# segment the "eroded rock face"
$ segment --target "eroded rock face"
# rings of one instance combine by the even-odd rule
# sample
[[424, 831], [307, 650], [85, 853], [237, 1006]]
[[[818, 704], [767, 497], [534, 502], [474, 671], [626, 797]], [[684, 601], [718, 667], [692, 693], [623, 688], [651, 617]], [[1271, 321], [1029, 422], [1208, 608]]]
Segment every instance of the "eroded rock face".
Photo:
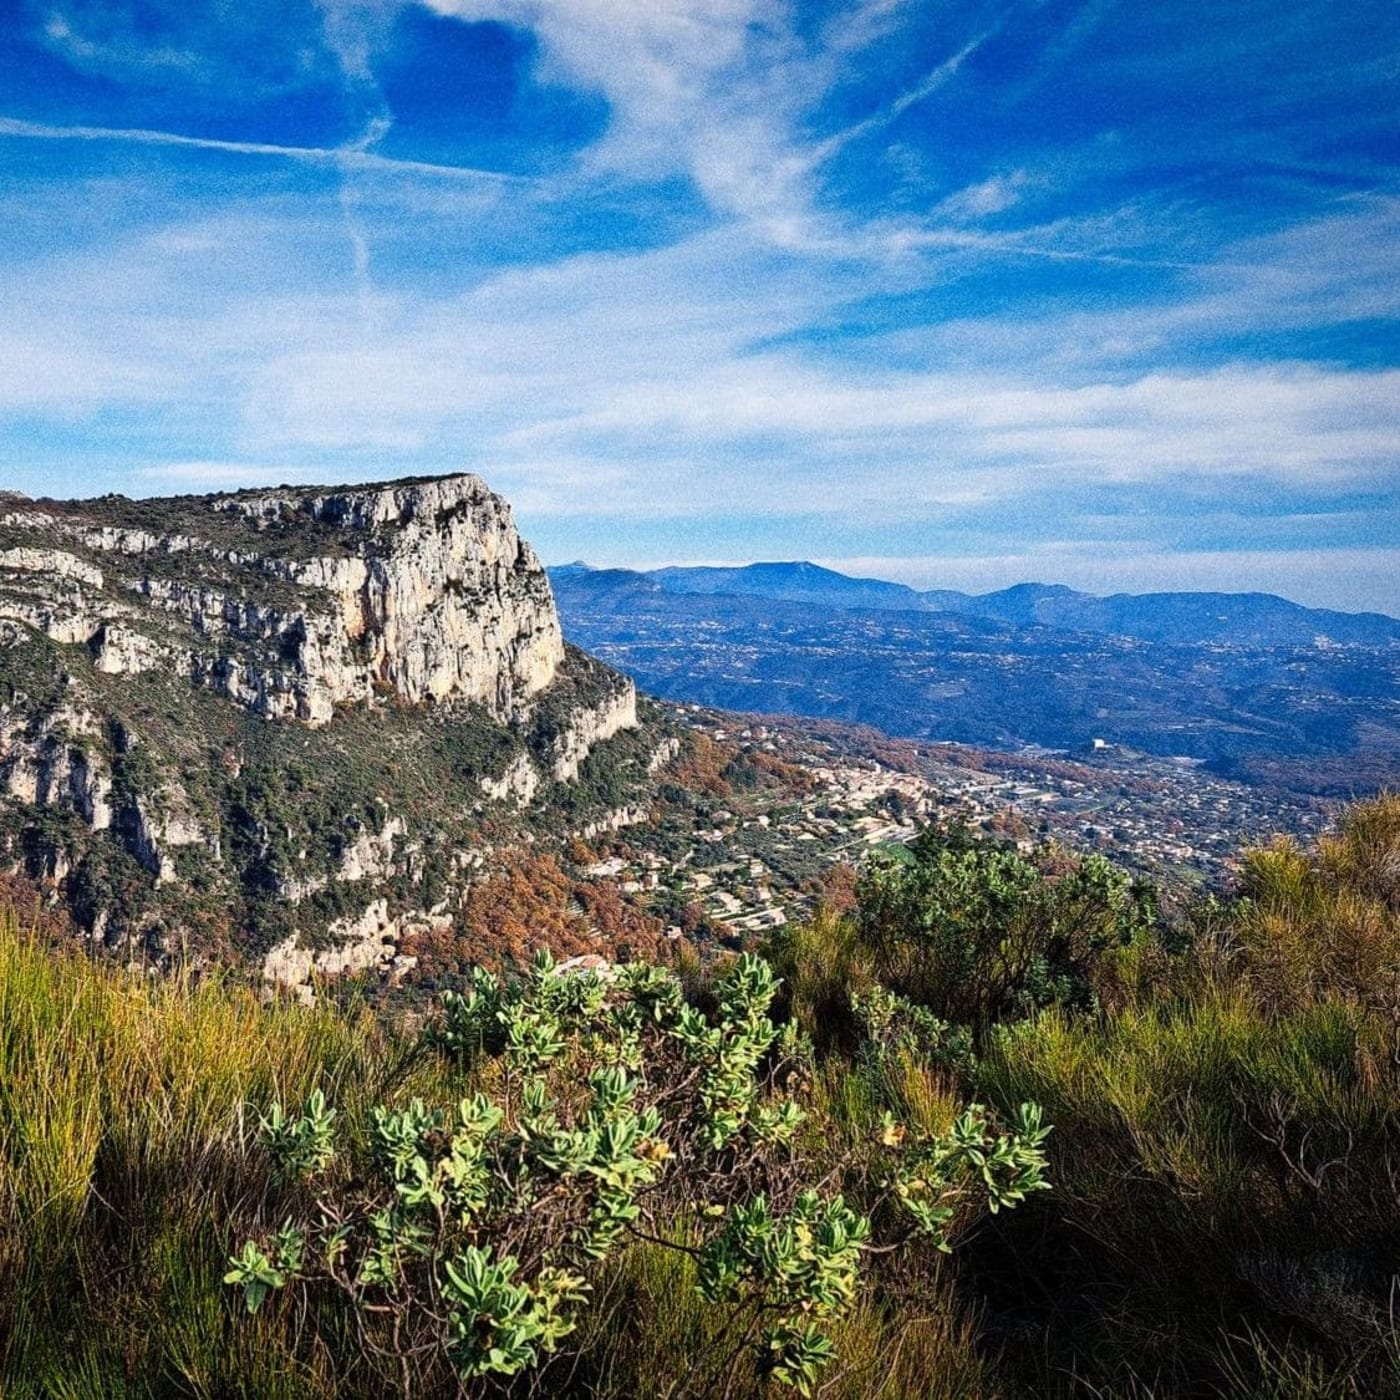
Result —
[[632, 682], [564, 644], [546, 575], [503, 501], [472, 475], [359, 487], [268, 490], [162, 500], [36, 501], [0, 493], [0, 864], [42, 880], [93, 939], [159, 956], [170, 948], [242, 952], [285, 983], [393, 965], [404, 929], [438, 928], [465, 887], [483, 826], [497, 843], [516, 821], [536, 820], [597, 747], [638, 722]]
[[329, 927], [331, 946], [318, 951], [300, 946], [293, 935], [269, 951], [262, 968], [266, 981], [297, 991], [303, 1001], [311, 1001], [313, 982], [369, 970], [392, 971], [396, 980], [409, 971], [417, 960], [397, 953], [400, 942], [411, 934], [440, 932], [451, 927], [451, 917], [440, 912], [414, 911], [393, 916], [385, 899], [375, 900], [357, 916], [344, 919]]
[[0, 709], [0, 792], [21, 805], [71, 811], [96, 831], [106, 830], [112, 823], [112, 782], [110, 768], [93, 742], [100, 729], [96, 714], [65, 699], [53, 708], [30, 716]]
[[541, 781], [539, 768], [526, 753], [522, 752], [516, 756], [500, 775], [484, 777], [481, 782], [482, 791], [489, 797], [497, 801], [512, 799], [522, 805], [527, 804], [534, 798]]
[[595, 746], [625, 729], [636, 727], [637, 722], [636, 691], [631, 682], [617, 687], [591, 704], [577, 708], [572, 714], [569, 722], [552, 746], [552, 771], [557, 780], [567, 782], [577, 777], [580, 765]]
[[[516, 718], [531, 697], [549, 686], [563, 657], [563, 642], [544, 570], [514, 526], [508, 505], [473, 475], [333, 490], [276, 490], [158, 502], [34, 503], [8, 496], [0, 508], [0, 615], [64, 644], [86, 643], [106, 674], [140, 673], [164, 665], [263, 716], [326, 723], [337, 705], [393, 694], [409, 701], [464, 699], [479, 702], [500, 719]], [[163, 531], [107, 518], [159, 516], [163, 505], [170, 529]]]

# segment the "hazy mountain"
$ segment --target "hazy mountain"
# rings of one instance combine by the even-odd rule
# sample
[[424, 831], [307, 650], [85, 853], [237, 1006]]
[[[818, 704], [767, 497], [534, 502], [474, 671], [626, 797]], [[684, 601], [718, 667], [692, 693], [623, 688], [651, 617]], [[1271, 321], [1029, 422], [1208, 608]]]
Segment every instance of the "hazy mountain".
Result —
[[759, 563], [741, 567], [671, 567], [651, 571], [595, 570], [580, 562], [549, 571], [554, 580], [588, 578], [590, 587], [603, 587], [602, 574], [633, 581], [649, 580], [667, 593], [748, 596], [820, 604], [828, 607], [947, 612], [1028, 627], [1038, 626], [1180, 644], [1215, 643], [1252, 646], [1311, 645], [1321, 639], [1334, 643], [1382, 647], [1400, 641], [1400, 620], [1376, 613], [1351, 613], [1309, 608], [1266, 593], [1181, 592], [1097, 596], [1064, 586], [1026, 583], [979, 595], [941, 589], [921, 591], [884, 580], [851, 577], [818, 565], [802, 561]]
[[[634, 677], [642, 688], [661, 697], [728, 708], [860, 721], [901, 736], [1007, 746], [1029, 743], [1072, 749], [1100, 740], [1158, 754], [1186, 756], [1225, 766], [1266, 764], [1278, 782], [1279, 765], [1307, 760], [1352, 773], [1359, 788], [1400, 777], [1400, 622], [1376, 615], [1350, 615], [1307, 609], [1267, 595], [1171, 594], [1098, 598], [1066, 588], [1026, 585], [976, 597], [958, 593], [910, 594], [913, 606], [889, 607], [890, 594], [814, 566], [772, 565], [741, 570], [594, 571], [578, 567], [552, 575], [561, 619], [570, 638]], [[710, 591], [723, 579], [734, 591]]]
[[1214, 643], [1237, 645], [1309, 645], [1322, 638], [1334, 643], [1384, 646], [1400, 640], [1400, 621], [1377, 613], [1350, 613], [1308, 608], [1267, 593], [1178, 592], [1100, 597], [1057, 585], [1024, 584], [976, 597], [946, 592], [920, 595], [948, 611], [1002, 620], [1025, 626], [1035, 625], [1185, 644]]
[[920, 609], [929, 606], [924, 596], [906, 585], [873, 579], [854, 578], [809, 562], [759, 563], [737, 568], [702, 567], [658, 569], [645, 574], [668, 592], [704, 594], [741, 594], [846, 607], [869, 607], [895, 609]]

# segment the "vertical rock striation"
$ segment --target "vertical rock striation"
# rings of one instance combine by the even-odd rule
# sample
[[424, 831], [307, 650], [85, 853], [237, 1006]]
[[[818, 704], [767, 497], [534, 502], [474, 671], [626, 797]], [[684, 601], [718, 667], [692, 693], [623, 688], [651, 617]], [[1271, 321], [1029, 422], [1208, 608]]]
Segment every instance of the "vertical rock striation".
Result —
[[[169, 666], [265, 717], [327, 722], [337, 706], [392, 693], [411, 702], [457, 698], [479, 702], [500, 720], [516, 719], [527, 701], [550, 684], [564, 656], [562, 639], [545, 571], [512, 522], [509, 506], [474, 475], [331, 490], [275, 490], [158, 502], [31, 503], [11, 496], [0, 509], [0, 613], [57, 641], [91, 645], [100, 669], [111, 675]], [[104, 517], [158, 518], [165, 504], [169, 529], [113, 524]]]
[[151, 500], [36, 501], [0, 493], [0, 860], [48, 882], [95, 937], [169, 941], [196, 926], [258, 955], [276, 947], [270, 971], [343, 970], [358, 958], [391, 956], [398, 930], [449, 917], [473, 834], [486, 824], [498, 842], [524, 808], [554, 801], [596, 748], [638, 722], [632, 682], [564, 644], [547, 576], [502, 499], [471, 474], [339, 488], [290, 488]]

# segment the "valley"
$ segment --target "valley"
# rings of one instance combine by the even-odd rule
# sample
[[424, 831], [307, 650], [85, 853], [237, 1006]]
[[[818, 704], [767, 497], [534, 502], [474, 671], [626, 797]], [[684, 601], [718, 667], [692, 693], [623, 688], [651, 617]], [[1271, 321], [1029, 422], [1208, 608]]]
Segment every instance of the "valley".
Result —
[[[36, 502], [9, 496], [0, 515], [0, 852], [91, 945], [141, 965], [235, 965], [307, 998], [328, 979], [355, 977], [376, 994], [412, 999], [461, 981], [475, 964], [519, 965], [540, 948], [609, 960], [656, 956], [679, 942], [699, 951], [750, 946], [823, 903], [845, 908], [869, 851], [899, 851], [927, 823], [958, 823], [1025, 849], [1045, 840], [1104, 855], [1181, 897], [1229, 886], [1241, 847], [1281, 830], [1309, 840], [1327, 826], [1341, 797], [1392, 772], [1400, 719], [1394, 675], [1400, 643], [1375, 641], [1386, 621], [1355, 624], [1372, 639], [1239, 647], [1179, 630], [1204, 625], [1176, 598], [1170, 642], [949, 612], [920, 595], [799, 565], [644, 575], [570, 567], [549, 580], [502, 502], [472, 476], [308, 489], [144, 501]], [[1144, 603], [1139, 631], [1166, 627]]]
[[[752, 592], [711, 592], [677, 584], [675, 575], [698, 573], [707, 584], [714, 571], [555, 570], [553, 580], [563, 623], [574, 641], [635, 678], [644, 691], [667, 699], [747, 712], [788, 713], [867, 724], [896, 736], [1018, 750], [1029, 745], [1079, 755], [1099, 744], [1204, 764], [1217, 776], [1259, 783], [1271, 790], [1342, 798], [1376, 790], [1400, 778], [1400, 623], [1374, 616], [1310, 613], [1278, 599], [1203, 595], [1188, 609], [1178, 594], [1136, 599], [1135, 632], [1092, 630], [1084, 621], [1086, 594], [1073, 625], [1049, 625], [1039, 617], [1073, 614], [1059, 590], [1046, 590], [1057, 608], [1018, 609], [998, 594], [982, 615], [933, 607], [927, 595], [910, 595], [920, 606], [871, 605], [871, 581], [845, 580], [853, 588], [811, 587], [811, 565], [773, 565], [753, 583], [724, 570], [723, 586]], [[1221, 637], [1220, 608], [1238, 629], [1240, 641]]]
[[867, 727], [778, 716], [745, 715], [667, 704], [660, 708], [685, 739], [682, 755], [664, 770], [647, 823], [619, 829], [590, 846], [577, 873], [584, 879], [614, 883], [623, 894], [668, 923], [666, 933], [734, 945], [807, 914], [822, 900], [844, 907], [860, 864], [871, 850], [892, 850], [912, 840], [925, 823], [963, 823], [989, 838], [1010, 841], [1025, 850], [1050, 839], [1078, 852], [1095, 851], [1163, 887], [1174, 900], [1230, 886], [1241, 849], [1285, 831], [1307, 842], [1329, 826], [1336, 805], [1318, 797], [1278, 794], [1210, 774], [1200, 765], [1107, 748], [1074, 760], [1038, 752], [1003, 753], [965, 746], [894, 740]]

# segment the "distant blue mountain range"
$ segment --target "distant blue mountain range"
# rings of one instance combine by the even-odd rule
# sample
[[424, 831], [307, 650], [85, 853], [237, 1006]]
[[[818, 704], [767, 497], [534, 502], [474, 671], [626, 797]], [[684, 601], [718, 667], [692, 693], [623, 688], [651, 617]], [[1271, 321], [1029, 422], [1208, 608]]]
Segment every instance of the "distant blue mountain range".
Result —
[[663, 698], [749, 712], [788, 713], [868, 723], [893, 735], [1014, 748], [1025, 743], [1075, 750], [1098, 742], [1206, 761], [1220, 772], [1282, 787], [1347, 796], [1400, 781], [1400, 619], [1306, 608], [1268, 594], [1172, 593], [1099, 597], [1060, 586], [1026, 584], [978, 596], [943, 589], [926, 592], [799, 562], [754, 564], [743, 568], [594, 569], [579, 563], [550, 571], [561, 618], [570, 639], [633, 676], [644, 690]]
[[920, 591], [896, 582], [854, 577], [805, 561], [756, 563], [740, 567], [671, 567], [648, 571], [600, 569], [578, 562], [549, 570], [552, 580], [586, 582], [589, 590], [632, 589], [672, 594], [747, 596], [837, 608], [946, 613], [1010, 624], [1019, 628], [1043, 627], [1185, 645], [1308, 646], [1322, 639], [1339, 645], [1386, 646], [1400, 641], [1400, 620], [1378, 613], [1348, 613], [1307, 607], [1264, 593], [1178, 592], [1098, 596], [1059, 585], [1026, 583], [977, 596], [953, 590]]

